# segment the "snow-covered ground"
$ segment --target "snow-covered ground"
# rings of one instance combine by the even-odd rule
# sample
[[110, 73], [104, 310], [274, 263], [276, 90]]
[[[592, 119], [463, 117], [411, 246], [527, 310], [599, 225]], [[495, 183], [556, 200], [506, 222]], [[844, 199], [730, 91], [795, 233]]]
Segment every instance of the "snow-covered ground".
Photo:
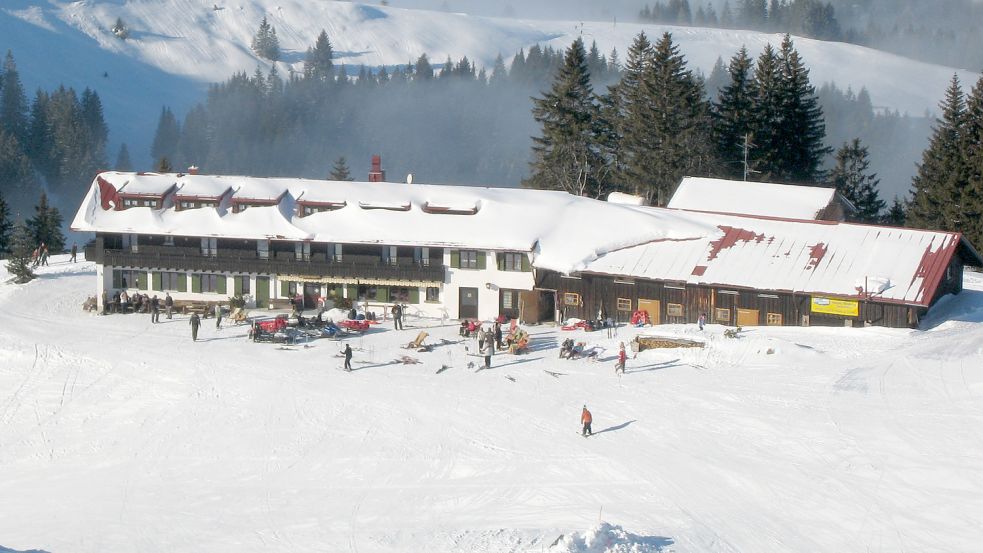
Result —
[[[49, 90], [63, 83], [80, 91], [89, 86], [100, 94], [113, 135], [110, 156], [115, 156], [117, 143], [127, 142], [135, 162], [143, 165], [162, 104], [170, 106], [180, 118], [193, 103], [203, 100], [207, 83], [225, 80], [238, 70], [250, 74], [258, 67], [269, 68], [249, 47], [263, 16], [275, 27], [283, 50], [282, 74], [302, 69], [304, 53], [323, 28], [329, 35], [339, 64], [372, 66], [406, 64], [426, 52], [435, 66], [466, 56], [481, 67], [492, 68], [496, 56], [502, 54], [508, 62], [519, 49], [538, 44], [563, 50], [578, 36], [597, 43], [603, 54], [617, 48], [623, 63], [630, 42], [643, 29], [654, 41], [665, 31], [671, 32], [691, 66], [709, 75], [718, 57], [726, 61], [744, 44], [755, 57], [768, 42], [777, 47], [782, 35], [736, 30], [723, 30], [608, 21], [522, 20], [324, 0], [238, 0], [234, 2], [210, 0], [4, 0], [0, 5], [0, 53], [12, 49], [29, 93], [39, 86]], [[979, 78], [978, 73], [924, 63], [859, 46], [798, 38], [794, 43], [810, 68], [813, 84], [835, 82], [840, 88], [869, 89], [874, 105], [919, 115], [936, 109], [951, 76], [957, 72], [967, 88]], [[119, 17], [130, 29], [130, 38], [121, 41], [110, 30]]]
[[[925, 330], [810, 328], [753, 328], [730, 340], [719, 327], [664, 326], [644, 331], [706, 339], [706, 348], [647, 351], [630, 361], [625, 377], [613, 375], [615, 347], [638, 330], [621, 328], [617, 337], [533, 327], [533, 352], [523, 356], [497, 355], [492, 370], [473, 371], [454, 325], [427, 329], [438, 346], [429, 354], [400, 349], [431, 321], [410, 320], [403, 332], [384, 328], [347, 340], [355, 350], [355, 372], [341, 372], [338, 342], [318, 341], [286, 349], [246, 341], [246, 326], [214, 330], [213, 318], [205, 320], [199, 343], [191, 343], [187, 317], [152, 325], [147, 315], [92, 316], [79, 308], [94, 287], [94, 266], [57, 257], [28, 285], [0, 284], [0, 546], [16, 550], [39, 549], [54, 553], [120, 551], [357, 551], [361, 552], [806, 551], [978, 551], [983, 535], [983, 373], [983, 277], [968, 273], [965, 293], [947, 298]], [[568, 335], [606, 349], [599, 362], [558, 360], [556, 344]], [[584, 403], [593, 411], [595, 437], [579, 437], [579, 414]], [[422, 363], [410, 365], [391, 363], [406, 353]]]

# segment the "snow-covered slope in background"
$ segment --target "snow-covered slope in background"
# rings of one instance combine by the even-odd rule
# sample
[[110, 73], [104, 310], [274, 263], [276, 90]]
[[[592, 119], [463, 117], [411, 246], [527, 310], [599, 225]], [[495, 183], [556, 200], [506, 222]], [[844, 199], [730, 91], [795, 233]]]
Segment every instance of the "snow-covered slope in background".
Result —
[[[261, 19], [266, 16], [275, 27], [284, 53], [281, 71], [299, 70], [305, 52], [323, 28], [328, 34], [340, 64], [377, 66], [409, 63], [425, 52], [435, 64], [465, 56], [488, 68], [499, 53], [509, 60], [518, 49], [541, 43], [563, 50], [577, 35], [596, 42], [605, 54], [616, 48], [623, 58], [633, 37], [643, 30], [654, 38], [670, 30], [692, 66], [708, 75], [718, 57], [728, 60], [743, 44], [756, 56], [767, 43], [778, 46], [782, 36], [757, 32], [620, 23], [499, 19], [335, 1], [283, 0], [88, 0], [74, 1], [5, 0], [0, 11], [0, 49], [13, 49], [29, 89], [63, 83], [81, 90], [87, 86], [98, 90], [104, 101], [114, 144], [127, 140], [136, 159], [143, 159], [161, 106], [169, 105], [180, 115], [201, 96], [206, 83], [224, 80], [235, 71], [249, 72], [268, 63], [255, 57], [249, 46]], [[954, 71], [967, 83], [975, 82], [977, 74], [914, 61], [859, 46], [798, 38], [795, 45], [811, 68], [814, 85], [833, 81], [842, 88], [867, 86], [875, 105], [919, 115], [935, 108]], [[119, 16], [132, 31], [129, 40], [120, 40], [109, 30]]]

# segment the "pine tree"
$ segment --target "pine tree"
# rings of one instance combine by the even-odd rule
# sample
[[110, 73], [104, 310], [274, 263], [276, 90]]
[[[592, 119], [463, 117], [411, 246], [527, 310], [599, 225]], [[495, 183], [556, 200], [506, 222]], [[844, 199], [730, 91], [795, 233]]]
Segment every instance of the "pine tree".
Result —
[[119, 17], [118, 17], [111, 29], [115, 36], [123, 40], [127, 39], [130, 35], [130, 32], [124, 21]]
[[907, 206], [905, 202], [896, 195], [890, 207], [885, 214], [881, 221], [882, 224], [892, 226], [900, 227], [905, 226]]
[[504, 86], [508, 78], [508, 71], [505, 66], [503, 57], [499, 53], [495, 60], [491, 76], [489, 79], [489, 84], [496, 86]]
[[350, 171], [344, 156], [340, 156], [335, 162], [331, 172], [329, 175], [329, 180], [340, 181], [351, 181], [355, 180], [351, 176]]
[[10, 254], [6, 266], [7, 270], [14, 276], [14, 282], [21, 284], [27, 283], [36, 277], [31, 267], [31, 260], [32, 254], [37, 244], [27, 226], [23, 223], [17, 223], [14, 228], [11, 238]]
[[856, 138], [849, 143], [845, 143], [835, 154], [836, 163], [829, 176], [829, 184], [837, 190], [848, 200], [853, 204], [856, 209], [853, 219], [863, 223], [876, 223], [881, 220], [881, 213], [885, 206], [885, 202], [880, 199], [878, 191], [879, 180], [875, 174], [870, 172], [869, 152], [867, 146], [862, 146], [860, 140]]
[[177, 152], [180, 138], [180, 129], [176, 119], [169, 107], [163, 107], [161, 113], [151, 150], [151, 158], [158, 161], [162, 158], [174, 159]]
[[62, 217], [57, 208], [49, 206], [46, 192], [42, 192], [38, 203], [35, 207], [35, 215], [27, 221], [26, 225], [34, 244], [46, 244], [50, 253], [55, 254], [60, 252], [64, 249], [65, 239], [61, 229], [62, 223]]
[[714, 135], [718, 156], [722, 163], [722, 169], [727, 176], [736, 177], [743, 175], [743, 165], [745, 140], [753, 131], [754, 103], [752, 95], [752, 61], [746, 48], [742, 47], [731, 59], [728, 68], [730, 83], [722, 88], [718, 101], [713, 106], [712, 112]]
[[778, 168], [778, 178], [793, 183], [814, 184], [822, 179], [822, 163], [831, 150], [824, 144], [825, 136], [825, 122], [815, 89], [809, 82], [809, 72], [794, 47], [790, 35], [785, 35], [778, 57], [780, 71], [783, 121], [777, 129], [784, 150], [780, 158], [783, 162]]
[[638, 90], [639, 96], [623, 107], [625, 114], [621, 144], [627, 155], [625, 161], [629, 183], [634, 191], [656, 205], [665, 205], [684, 175], [707, 175], [715, 161], [710, 147], [709, 106], [705, 100], [701, 81], [686, 68], [686, 62], [669, 33], [664, 33], [660, 40], [654, 45], [650, 64], [642, 69]]
[[533, 160], [531, 164], [531, 176], [524, 182], [524, 186], [543, 189], [564, 190], [577, 195], [600, 197], [606, 190], [603, 178], [607, 171], [596, 138], [598, 108], [593, 94], [583, 41], [578, 38], [566, 51], [563, 64], [560, 68], [549, 91], [545, 92], [542, 98], [534, 98], [533, 117], [542, 127], [541, 136], [533, 137]]
[[11, 250], [12, 245], [11, 240], [11, 234], [13, 227], [13, 223], [10, 214], [10, 210], [7, 203], [1, 195], [0, 198], [0, 256], [6, 256]]
[[276, 33], [276, 29], [270, 24], [264, 15], [256, 34], [251, 44], [251, 48], [257, 56], [275, 62], [279, 60], [281, 55], [279, 43]]
[[0, 126], [9, 134], [18, 140], [21, 144], [26, 146], [29, 128], [28, 109], [27, 101], [12, 52], [8, 50], [4, 61], [2, 77], [0, 81]]
[[157, 163], [155, 167], [155, 172], [163, 174], [172, 172], [173, 170], [171, 163], [167, 157], [162, 157]]
[[181, 135], [178, 147], [178, 153], [175, 164], [181, 169], [192, 165], [201, 166], [206, 164], [210, 149], [208, 115], [207, 111], [203, 105], [198, 104], [187, 113], [180, 129]]
[[784, 122], [783, 103], [779, 63], [777, 55], [770, 44], [766, 44], [755, 65], [754, 78], [750, 83], [753, 106], [752, 136], [750, 140], [749, 169], [757, 178], [766, 182], [780, 178], [782, 165], [781, 157], [783, 148], [781, 126]]
[[[629, 168], [638, 164], [637, 158], [645, 153], [638, 150], [641, 137], [637, 138], [632, 134], [640, 129], [644, 131], [646, 118], [651, 117], [643, 82], [644, 76], [654, 62], [654, 49], [644, 32], [640, 32], [634, 39], [628, 50], [626, 61], [619, 82], [609, 89], [609, 93], [602, 101], [602, 115], [605, 126], [609, 131], [609, 139], [605, 141], [605, 150], [610, 159], [617, 180], [625, 190], [637, 194], [642, 194], [649, 180], [643, 176], [639, 179]], [[648, 149], [641, 144], [643, 151]]]
[[15, 205], [27, 205], [36, 189], [38, 184], [31, 162], [18, 141], [4, 130], [0, 128], [0, 192], [6, 199], [14, 201]]
[[122, 143], [119, 150], [116, 161], [115, 166], [114, 165], [116, 171], [124, 172], [128, 172], [133, 170], [129, 152], [126, 143]]
[[318, 36], [313, 47], [308, 48], [304, 62], [304, 72], [305, 78], [316, 81], [325, 82], [332, 80], [333, 76], [333, 50], [326, 33], [323, 29]]
[[963, 183], [967, 180], [967, 168], [960, 152], [961, 138], [966, 118], [966, 101], [957, 75], [953, 75], [941, 106], [943, 118], [937, 119], [929, 145], [923, 154], [922, 161], [912, 182], [912, 196], [906, 215], [906, 225], [910, 227], [943, 230], [958, 230], [967, 222], [962, 220], [959, 193]]
[[433, 68], [426, 54], [422, 54], [417, 60], [415, 64], [414, 72], [416, 79], [414, 80], [432, 80], [434, 76]]

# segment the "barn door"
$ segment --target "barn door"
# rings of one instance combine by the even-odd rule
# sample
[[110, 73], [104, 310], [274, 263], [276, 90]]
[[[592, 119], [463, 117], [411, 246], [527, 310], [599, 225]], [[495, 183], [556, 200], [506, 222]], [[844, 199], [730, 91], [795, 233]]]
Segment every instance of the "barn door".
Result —
[[659, 300], [644, 299], [638, 299], [638, 309], [647, 312], [652, 325], [656, 325], [661, 324], [660, 312], [661, 313]]
[[536, 323], [540, 322], [540, 312], [539, 299], [540, 293], [535, 290], [530, 291], [519, 291], [519, 320], [524, 323]]
[[756, 310], [737, 308], [737, 326], [759, 326], [759, 311]]

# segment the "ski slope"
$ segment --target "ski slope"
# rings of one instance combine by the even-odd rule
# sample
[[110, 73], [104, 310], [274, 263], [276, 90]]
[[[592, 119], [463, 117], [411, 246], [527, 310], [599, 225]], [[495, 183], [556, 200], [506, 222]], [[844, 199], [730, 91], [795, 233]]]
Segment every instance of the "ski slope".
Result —
[[[110, 154], [114, 156], [119, 142], [128, 142], [135, 163], [144, 163], [162, 105], [170, 106], [181, 118], [190, 106], [203, 99], [208, 83], [223, 81], [239, 70], [251, 73], [258, 67], [269, 70], [269, 62], [255, 57], [249, 46], [261, 19], [265, 16], [277, 31], [284, 57], [279, 67], [282, 75], [302, 70], [304, 53], [323, 28], [333, 44], [337, 64], [377, 66], [410, 63], [426, 52], [435, 66], [464, 56], [489, 69], [499, 53], [509, 61], [517, 51], [538, 44], [564, 50], [578, 35], [607, 54], [616, 47], [623, 61], [632, 39], [642, 30], [654, 39], [670, 31], [691, 67], [709, 75], [718, 57], [726, 61], [744, 44], [754, 57], [769, 43], [778, 47], [782, 35], [754, 32], [618, 22], [508, 19], [329, 0], [126, 0], [5, 0], [0, 7], [0, 49], [14, 51], [28, 92], [40, 86], [50, 90], [62, 83], [80, 90], [90, 86], [101, 94], [112, 133]], [[918, 115], [935, 111], [954, 72], [968, 87], [980, 77], [977, 73], [924, 63], [854, 45], [797, 38], [794, 43], [810, 68], [813, 85], [834, 82], [842, 89], [867, 87], [875, 106]], [[121, 41], [109, 30], [120, 17], [130, 29], [130, 38]]]
[[[199, 343], [192, 343], [186, 316], [152, 326], [147, 315], [90, 316], [79, 307], [95, 287], [94, 266], [57, 257], [29, 285], [0, 284], [0, 504], [0, 548], [51, 552], [154, 551], [562, 552], [621, 551], [727, 552], [978, 551], [983, 534], [983, 374], [983, 277], [967, 272], [965, 293], [945, 300], [924, 330], [813, 328], [752, 328], [729, 340], [720, 326], [664, 326], [646, 331], [706, 340], [706, 348], [646, 351], [629, 361], [627, 374], [619, 379], [612, 371], [618, 343], [639, 330], [620, 328], [617, 337], [534, 327], [532, 352], [524, 356], [496, 355], [491, 369], [475, 372], [454, 324], [410, 318], [404, 332], [383, 327], [346, 341], [355, 349], [354, 372], [341, 372], [340, 343], [322, 340], [286, 349], [247, 341], [245, 326], [214, 330], [214, 319], [205, 319]], [[604, 348], [599, 362], [557, 360], [556, 344], [567, 336]], [[400, 349], [425, 325], [432, 342], [451, 341], [426, 354]], [[579, 414], [585, 402], [594, 414], [594, 437], [579, 437]], [[405, 353], [420, 360], [413, 365], [391, 363]]]

